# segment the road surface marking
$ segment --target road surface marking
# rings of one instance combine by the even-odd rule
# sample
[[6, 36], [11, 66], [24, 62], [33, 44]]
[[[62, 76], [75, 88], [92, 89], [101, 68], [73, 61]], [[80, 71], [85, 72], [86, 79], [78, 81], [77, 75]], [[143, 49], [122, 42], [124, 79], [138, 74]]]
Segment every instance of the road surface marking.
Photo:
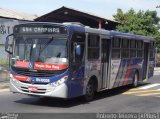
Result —
[[145, 90], [145, 89], [133, 88], [135, 89], [130, 89], [127, 91], [134, 91], [141, 90]]
[[160, 93], [160, 92], [158, 93], [152, 93], [142, 94], [138, 94], [135, 96], [148, 96], [159, 95]]
[[159, 92], [160, 94], [160, 91], [156, 90], [139, 90], [135, 91], [131, 91], [122, 93], [123, 94], [131, 94], [144, 93], [149, 93], [154, 92], [152, 93], [157, 92]]
[[122, 94], [127, 95], [143, 96], [147, 96], [160, 97], [160, 83], [153, 83], [155, 84], [150, 84], [143, 86], [132, 89], [130, 89], [127, 91], [122, 93]]
[[160, 85], [159, 83], [154, 83], [156, 84], [152, 84], [138, 88], [139, 89], [147, 89], [155, 87]]
[[0, 92], [7, 92], [11, 91], [7, 88], [8, 89], [0, 89]]

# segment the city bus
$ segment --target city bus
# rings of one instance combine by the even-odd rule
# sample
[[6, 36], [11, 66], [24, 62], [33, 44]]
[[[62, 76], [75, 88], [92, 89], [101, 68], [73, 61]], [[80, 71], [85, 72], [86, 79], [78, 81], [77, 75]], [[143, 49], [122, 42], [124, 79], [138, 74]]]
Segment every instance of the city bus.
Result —
[[[152, 77], [154, 69], [154, 39], [151, 37], [126, 33], [115, 31], [110, 31], [102, 29], [90, 28], [90, 27], [75, 23], [62, 23], [34, 22], [32, 23], [20, 24], [15, 26], [12, 34], [6, 37], [5, 50], [9, 53], [11, 57], [10, 66], [10, 88], [11, 92], [15, 93], [19, 93], [36, 96], [42, 96], [61, 98], [72, 98], [80, 96], [84, 96], [85, 100], [89, 101], [93, 99], [96, 92], [114, 88], [131, 84], [135, 87], [137, 86], [139, 82], [142, 82]], [[9, 46], [8, 44], [13, 37], [13, 46], [12, 50], [9, 50]]]

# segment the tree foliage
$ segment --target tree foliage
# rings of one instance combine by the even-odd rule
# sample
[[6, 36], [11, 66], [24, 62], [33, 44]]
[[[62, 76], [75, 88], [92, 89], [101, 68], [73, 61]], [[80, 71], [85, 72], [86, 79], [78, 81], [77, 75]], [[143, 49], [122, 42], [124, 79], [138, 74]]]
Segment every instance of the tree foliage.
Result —
[[128, 12], [124, 13], [121, 9], [117, 9], [117, 13], [114, 15], [112, 16], [114, 17], [116, 21], [120, 22], [121, 24], [117, 26], [117, 30], [122, 32], [126, 32], [142, 35], [151, 36], [155, 38], [156, 40], [157, 45], [160, 49], [160, 32], [159, 28], [160, 29], [159, 24], [160, 18], [157, 16], [157, 12], [155, 11], [146, 10], [148, 11], [138, 10], [140, 11], [136, 12], [132, 9], [131, 8]]

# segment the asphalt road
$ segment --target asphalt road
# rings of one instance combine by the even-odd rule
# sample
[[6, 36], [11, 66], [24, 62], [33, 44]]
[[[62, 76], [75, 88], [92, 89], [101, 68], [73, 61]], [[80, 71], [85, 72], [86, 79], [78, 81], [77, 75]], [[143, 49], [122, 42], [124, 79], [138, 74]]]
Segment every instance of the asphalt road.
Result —
[[146, 83], [141, 84], [139, 87], [135, 88], [134, 89], [128, 86], [101, 92], [97, 94], [95, 100], [87, 103], [82, 100], [82, 98], [76, 98], [68, 100], [59, 99], [51, 98], [45, 98], [33, 97], [21, 94], [13, 94], [8, 91], [8, 89], [2, 90], [0, 90], [0, 112], [3, 113], [101, 113], [105, 112], [110, 113], [137, 113], [142, 112], [147, 113], [156, 112], [160, 112], [160, 76], [157, 72], [154, 77]]

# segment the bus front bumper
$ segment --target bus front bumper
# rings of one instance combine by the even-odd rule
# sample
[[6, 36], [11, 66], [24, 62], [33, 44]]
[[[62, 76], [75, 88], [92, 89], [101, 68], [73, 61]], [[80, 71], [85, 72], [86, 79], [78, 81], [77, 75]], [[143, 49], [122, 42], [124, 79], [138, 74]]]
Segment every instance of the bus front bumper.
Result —
[[63, 98], [67, 98], [68, 96], [68, 88], [66, 84], [64, 83], [56, 87], [54, 87], [49, 84], [45, 85], [33, 84], [24, 83], [17, 80], [12, 80], [14, 79], [10, 78], [10, 91], [14, 93], [20, 93], [30, 95], [41, 96], [52, 97]]

